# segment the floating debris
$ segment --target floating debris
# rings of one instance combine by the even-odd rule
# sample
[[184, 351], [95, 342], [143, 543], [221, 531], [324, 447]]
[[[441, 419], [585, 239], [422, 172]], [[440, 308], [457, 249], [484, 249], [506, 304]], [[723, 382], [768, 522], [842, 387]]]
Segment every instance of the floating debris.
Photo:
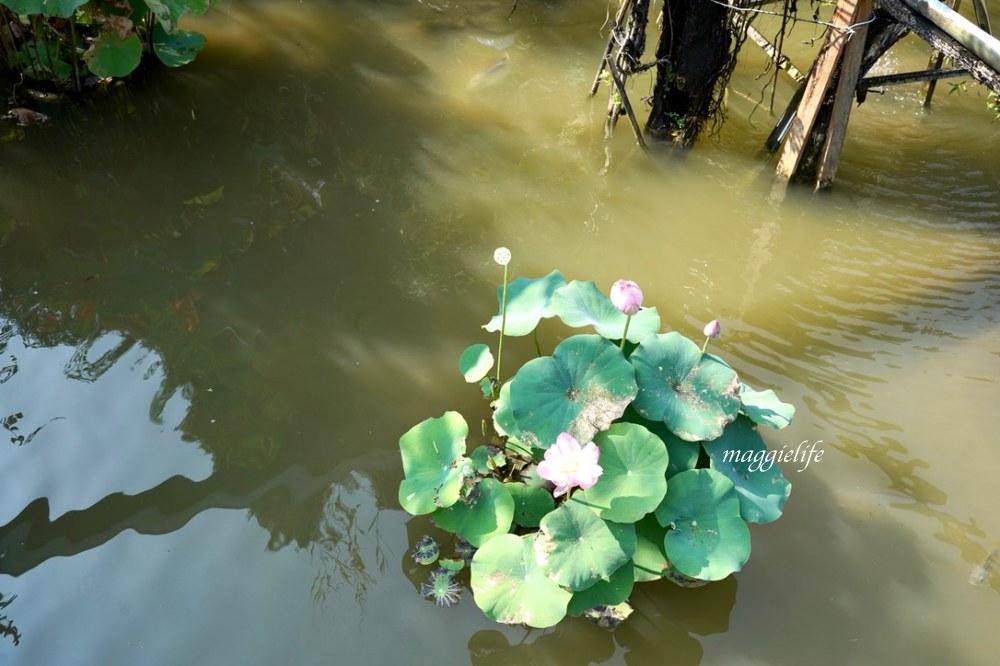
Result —
[[982, 564], [974, 568], [970, 574], [969, 579], [969, 583], [973, 585], [984, 585], [991, 577], [1000, 557], [1000, 548], [996, 548], [990, 553]]
[[0, 118], [8, 120], [15, 120], [19, 126], [29, 126], [37, 124], [42, 124], [48, 122], [49, 118], [46, 114], [22, 107], [16, 107], [10, 109], [7, 113]]

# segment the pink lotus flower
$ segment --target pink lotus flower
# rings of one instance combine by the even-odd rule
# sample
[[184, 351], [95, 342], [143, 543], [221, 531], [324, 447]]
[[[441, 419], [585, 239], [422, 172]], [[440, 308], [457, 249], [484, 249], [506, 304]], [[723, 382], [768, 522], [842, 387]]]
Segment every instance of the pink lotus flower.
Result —
[[583, 446], [569, 433], [563, 432], [558, 437], [556, 443], [545, 452], [544, 459], [537, 467], [538, 475], [555, 484], [554, 498], [566, 493], [576, 485], [585, 490], [595, 485], [603, 470], [597, 463], [600, 455], [598, 447], [592, 441]]
[[713, 320], [704, 326], [703, 332], [705, 336], [713, 340], [718, 338], [721, 334], [721, 323], [717, 320]]
[[643, 299], [643, 293], [636, 282], [628, 280], [619, 280], [613, 284], [610, 293], [610, 298], [615, 307], [628, 316], [635, 315], [640, 309]]

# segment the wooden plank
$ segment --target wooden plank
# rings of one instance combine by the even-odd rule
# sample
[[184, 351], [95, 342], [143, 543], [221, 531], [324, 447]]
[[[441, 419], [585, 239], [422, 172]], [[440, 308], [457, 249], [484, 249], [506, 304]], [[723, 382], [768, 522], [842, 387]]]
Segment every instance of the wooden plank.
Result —
[[815, 62], [806, 84], [806, 88], [795, 118], [791, 124], [783, 151], [776, 168], [777, 175], [784, 180], [790, 179], [795, 172], [801, 159], [803, 150], [846, 44], [850, 35], [845, 29], [854, 22], [859, 0], [838, 0], [831, 22], [832, 27], [828, 28], [825, 42]]
[[1000, 94], [1000, 74], [962, 45], [935, 26], [928, 20], [913, 11], [900, 0], [879, 0], [880, 6], [893, 17], [950, 59], [958, 66], [968, 70], [970, 75], [976, 80], [998, 94]]
[[[829, 187], [834, 180], [846, 134], [846, 129], [854, 99], [869, 25], [865, 24], [857, 28], [846, 44], [831, 116], [830, 127], [819, 166], [816, 187], [818, 189]], [[857, 0], [855, 14], [858, 23], [867, 21], [872, 12], [872, 0]]]

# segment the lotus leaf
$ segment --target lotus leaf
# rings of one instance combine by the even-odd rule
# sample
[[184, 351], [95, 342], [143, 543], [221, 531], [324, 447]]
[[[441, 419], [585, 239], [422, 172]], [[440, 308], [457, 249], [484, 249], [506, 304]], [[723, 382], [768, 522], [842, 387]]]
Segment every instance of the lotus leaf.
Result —
[[535, 550], [538, 533], [525, 536], [506, 534], [493, 538], [477, 551], [472, 560], [471, 585], [476, 603], [491, 620], [507, 624], [525, 624], [532, 627], [543, 628], [555, 625], [564, 617], [572, 594], [550, 579], [536, 561]]
[[[732, 481], [739, 496], [742, 517], [746, 522], [767, 523], [777, 519], [781, 515], [784, 504], [790, 493], [791, 484], [784, 476], [779, 465], [774, 463], [774, 454], [770, 454], [755, 425], [748, 417], [740, 415], [733, 423], [728, 425], [719, 439], [702, 444], [711, 459], [711, 468], [723, 474]], [[766, 459], [770, 455], [770, 463]]]
[[703, 580], [720, 580], [741, 568], [750, 556], [750, 535], [746, 524], [741, 517], [739, 496], [732, 482], [719, 472], [709, 469], [697, 469], [679, 473], [671, 479], [667, 494], [655, 513], [657, 520], [662, 526], [670, 528], [665, 535], [664, 546], [667, 557], [674, 567], [684, 575]]
[[434, 522], [443, 529], [461, 535], [473, 546], [479, 547], [495, 536], [507, 533], [512, 523], [514, 512], [514, 501], [503, 483], [493, 478], [486, 478], [478, 481], [468, 503], [461, 501], [439, 510], [434, 515]]
[[617, 347], [598, 335], [577, 335], [565, 340], [557, 346], [552, 356], [537, 358], [525, 364], [511, 382], [510, 405], [523, 443], [542, 449], [552, 446], [561, 432], [569, 432], [581, 445], [590, 442], [596, 432], [607, 429], [624, 412], [625, 408], [635, 397], [637, 389], [633, 369]]
[[[552, 300], [552, 309], [566, 325], [573, 327], [593, 326], [599, 335], [610, 339], [621, 340], [627, 318], [612, 302], [608, 296], [599, 290], [593, 282], [573, 281], [555, 291]], [[629, 325], [627, 336], [628, 341], [637, 343], [646, 337], [657, 333], [660, 327], [660, 318], [656, 308], [645, 308], [634, 315]]]
[[734, 419], [740, 406], [738, 377], [730, 367], [709, 355], [702, 354], [695, 343], [675, 332], [645, 338], [629, 359], [634, 365], [639, 388], [634, 407], [643, 417], [664, 422], [671, 431], [683, 440], [694, 442], [714, 439], [720, 436], [725, 426]]
[[465, 349], [461, 355], [459, 362], [459, 368], [467, 383], [475, 383], [479, 382], [486, 377], [487, 373], [492, 369], [494, 362], [494, 358], [488, 346], [484, 344], [474, 344]]
[[94, 40], [92, 49], [85, 54], [84, 58], [91, 72], [100, 77], [121, 77], [133, 72], [140, 62], [142, 53], [142, 44], [137, 34], [132, 33], [123, 39], [113, 30], [103, 32]]
[[793, 405], [780, 401], [773, 390], [756, 391], [742, 381], [740, 387], [740, 397], [742, 404], [741, 411], [757, 424], [766, 425], [779, 429], [783, 428], [790, 424], [794, 416], [795, 410]]
[[539, 537], [535, 543], [535, 553], [539, 564], [555, 582], [576, 592], [592, 586], [599, 580], [606, 580], [633, 555], [636, 545], [635, 529], [632, 525], [610, 523], [601, 519], [594, 511], [572, 498], [561, 506], [547, 515], [541, 520]]
[[599, 606], [610, 606], [624, 602], [632, 592], [635, 583], [633, 563], [628, 561], [613, 573], [608, 580], [601, 580], [587, 588], [574, 594], [567, 607], [567, 614], [574, 617], [580, 616], [589, 609]]
[[399, 500], [404, 509], [414, 515], [428, 514], [439, 508], [452, 506], [458, 500], [463, 480], [473, 470], [465, 456], [468, 427], [463, 417], [455, 411], [448, 411], [441, 417], [429, 418], [407, 431], [400, 439], [400, 447], [405, 478], [400, 485]]
[[[554, 316], [551, 306], [553, 293], [566, 282], [560, 271], [554, 271], [545, 277], [533, 279], [518, 278], [508, 284], [507, 294], [505, 335], [517, 337], [527, 335], [535, 329], [541, 319]], [[503, 318], [498, 313], [484, 327], [487, 331], [494, 332], [500, 331]], [[498, 301], [502, 308], [503, 296], [502, 285], [498, 290]]]
[[505, 484], [514, 501], [514, 522], [519, 525], [530, 528], [538, 527], [541, 519], [554, 509], [554, 501], [552, 495], [546, 489], [536, 485], [529, 485], [525, 483], [516, 482]]
[[657, 508], [667, 490], [666, 471], [668, 464], [668, 453], [662, 441], [643, 426], [630, 423], [617, 423], [612, 425], [608, 431], [596, 434], [594, 441], [600, 451], [599, 463], [603, 472], [594, 486], [574, 496], [575, 500], [586, 504], [596, 511], [601, 518], [614, 522], [633, 523]]

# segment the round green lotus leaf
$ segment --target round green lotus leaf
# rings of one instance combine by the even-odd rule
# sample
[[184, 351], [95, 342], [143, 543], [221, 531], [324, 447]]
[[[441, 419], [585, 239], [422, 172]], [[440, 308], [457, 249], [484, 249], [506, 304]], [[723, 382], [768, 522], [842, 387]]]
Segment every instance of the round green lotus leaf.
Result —
[[634, 407], [644, 418], [663, 421], [672, 432], [682, 439], [693, 442], [711, 440], [720, 436], [725, 426], [734, 419], [740, 406], [738, 377], [730, 367], [707, 354], [703, 355], [695, 343], [675, 332], [645, 338], [629, 359], [634, 366], [639, 388]]
[[[621, 340], [627, 318], [612, 302], [608, 296], [599, 290], [593, 282], [573, 281], [554, 292], [552, 300], [552, 309], [566, 325], [573, 327], [593, 326], [599, 335], [609, 339]], [[628, 328], [627, 337], [628, 342], [638, 343], [646, 337], [658, 333], [660, 326], [660, 318], [656, 308], [645, 308], [633, 316]]]
[[[506, 319], [504, 333], [509, 336], [523, 336], [533, 332], [541, 319], [554, 316], [551, 306], [553, 294], [556, 290], [565, 284], [565, 279], [559, 271], [554, 271], [545, 277], [534, 279], [518, 278], [508, 284], [507, 294]], [[491, 332], [500, 331], [503, 318], [498, 312], [483, 328]], [[498, 288], [498, 302], [502, 308], [503, 296], [503, 285]]]
[[634, 567], [634, 577], [637, 582], [644, 582], [656, 580], [664, 576], [670, 565], [666, 557], [664, 544], [667, 528], [661, 526], [654, 515], [649, 514], [635, 524], [637, 544], [632, 560]]
[[771, 522], [781, 516], [784, 504], [790, 494], [791, 484], [784, 476], [778, 464], [774, 462], [778, 452], [769, 452], [754, 423], [747, 417], [741, 415], [725, 429], [721, 437], [703, 445], [711, 461], [711, 468], [723, 474], [732, 481], [739, 496], [742, 517], [746, 522], [764, 523]]
[[602, 519], [623, 523], [633, 523], [657, 508], [667, 490], [666, 471], [668, 464], [668, 453], [664, 444], [658, 437], [642, 426], [630, 423], [615, 423], [608, 430], [595, 435], [594, 442], [600, 450], [599, 463], [603, 471], [596, 484], [587, 490], [575, 494], [574, 499], [591, 507]]
[[460, 357], [459, 364], [459, 368], [467, 383], [475, 383], [479, 382], [486, 377], [487, 373], [492, 369], [494, 362], [494, 358], [488, 345], [484, 344], [474, 344], [465, 349]]
[[479, 547], [494, 537], [508, 532], [512, 523], [514, 512], [514, 501], [504, 484], [494, 478], [480, 479], [470, 494], [469, 502], [461, 501], [435, 512], [433, 517], [436, 524], [442, 529], [461, 535], [473, 546]]
[[697, 469], [679, 473], [671, 479], [667, 494], [655, 513], [657, 520], [662, 526], [669, 527], [664, 540], [665, 554], [674, 567], [684, 575], [703, 580], [720, 580], [741, 568], [750, 556], [750, 532], [740, 515], [740, 500], [733, 483], [719, 472], [709, 469]]
[[142, 52], [142, 44], [138, 35], [134, 32], [122, 39], [115, 30], [109, 30], [101, 33], [94, 41], [91, 49], [84, 54], [84, 60], [92, 73], [100, 77], [123, 77], [135, 70], [140, 63]]
[[439, 508], [452, 506], [458, 499], [463, 480], [472, 470], [465, 455], [468, 427], [463, 417], [458, 412], [448, 411], [441, 417], [429, 418], [412, 428], [400, 438], [400, 447], [405, 479], [400, 483], [399, 500], [402, 507], [414, 516], [431, 513]]
[[158, 58], [168, 67], [179, 67], [193, 62], [206, 43], [204, 36], [198, 32], [179, 30], [167, 31], [160, 23], [156, 23], [153, 28], [153, 48]]
[[524, 536], [505, 534], [493, 538], [475, 553], [471, 567], [471, 586], [476, 603], [491, 620], [506, 624], [524, 624], [537, 628], [544, 628], [556, 625], [564, 616], [572, 594], [550, 579], [537, 563], [535, 556], [537, 533]]
[[600, 606], [612, 606], [624, 602], [632, 592], [635, 580], [634, 575], [634, 568], [631, 561], [627, 561], [606, 580], [600, 580], [593, 585], [581, 591], [574, 593], [567, 607], [567, 614], [574, 617], [578, 617], [588, 610]]
[[577, 335], [565, 340], [557, 346], [552, 356], [537, 358], [525, 364], [511, 382], [510, 405], [523, 443], [542, 449], [552, 446], [561, 432], [568, 432], [582, 444], [590, 442], [596, 432], [607, 429], [614, 420], [620, 417], [638, 390], [631, 365], [614, 344], [597, 335]]
[[701, 447], [700, 443], [682, 440], [671, 432], [662, 421], [652, 421], [641, 416], [631, 405], [623, 415], [624, 421], [641, 425], [659, 438], [665, 444], [668, 454], [668, 464], [666, 474], [667, 480], [679, 472], [697, 468]]
[[741, 411], [756, 423], [779, 429], [783, 428], [790, 424], [794, 416], [795, 409], [793, 405], [780, 401], [773, 390], [756, 391], [741, 380], [740, 387]]
[[515, 503], [514, 522], [519, 525], [531, 528], [538, 527], [542, 518], [554, 509], [554, 501], [551, 493], [544, 488], [537, 485], [529, 485], [525, 483], [513, 482], [505, 485]]
[[591, 509], [571, 499], [541, 519], [539, 537], [535, 544], [536, 557], [540, 566], [555, 582], [576, 592], [588, 588], [599, 580], [606, 580], [631, 557], [635, 550], [636, 543], [634, 527], [630, 525], [615, 524], [603, 520]]

